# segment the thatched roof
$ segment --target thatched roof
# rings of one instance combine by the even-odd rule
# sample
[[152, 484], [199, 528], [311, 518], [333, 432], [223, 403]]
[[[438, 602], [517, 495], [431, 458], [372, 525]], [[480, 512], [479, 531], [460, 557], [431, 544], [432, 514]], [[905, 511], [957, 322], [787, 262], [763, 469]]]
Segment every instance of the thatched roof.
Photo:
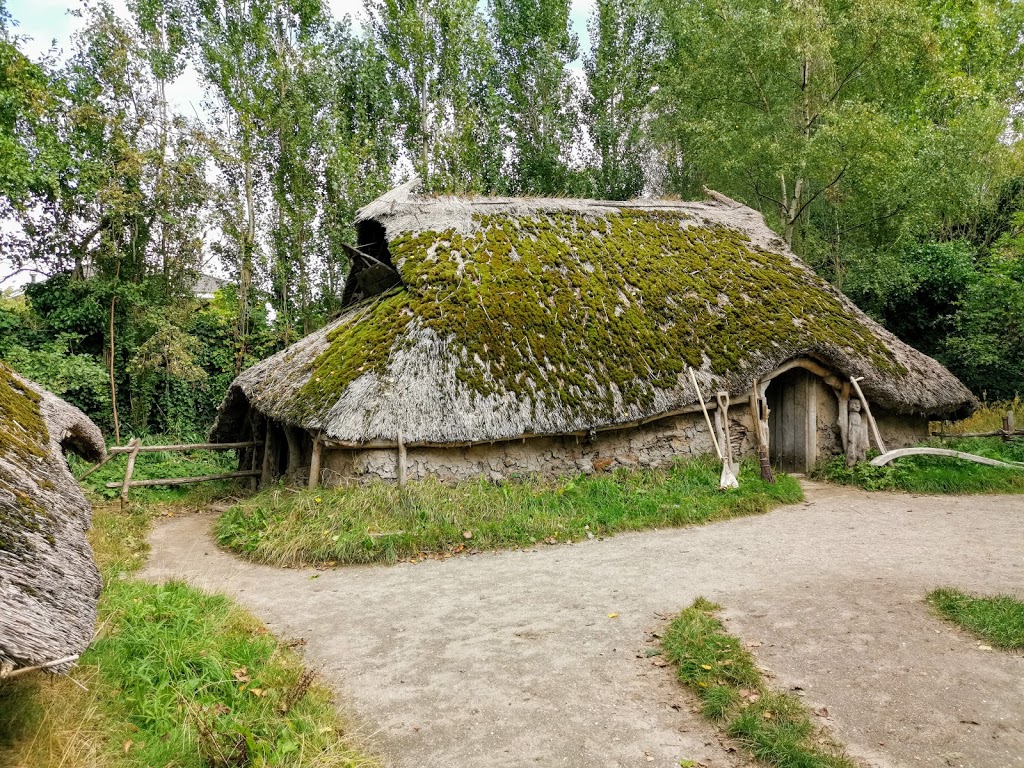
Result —
[[[80, 410], [21, 378], [0, 362], [0, 676], [14, 668], [32, 666], [81, 653], [92, 642], [98, 597], [101, 584], [85, 535], [91, 521], [91, 508], [69, 469], [62, 451], [70, 449], [89, 459], [99, 459], [106, 453], [101, 432]], [[53, 669], [58, 672], [70, 666], [66, 663]]]
[[721, 197], [705, 202], [428, 197], [415, 195], [406, 184], [360, 210], [357, 222], [360, 246], [346, 285], [347, 311], [333, 323], [241, 374], [230, 387], [214, 433], [225, 441], [238, 432], [246, 402], [272, 418], [313, 430], [342, 442], [393, 441], [400, 429], [408, 444], [490, 441], [540, 434], [566, 434], [649, 418], [697, 402], [684, 367], [693, 366], [707, 391], [748, 392], [753, 380], [795, 357], [810, 357], [846, 376], [864, 376], [862, 387], [868, 399], [893, 412], [946, 416], [972, 408], [974, 397], [946, 368], [890, 335], [796, 257], [753, 210]]

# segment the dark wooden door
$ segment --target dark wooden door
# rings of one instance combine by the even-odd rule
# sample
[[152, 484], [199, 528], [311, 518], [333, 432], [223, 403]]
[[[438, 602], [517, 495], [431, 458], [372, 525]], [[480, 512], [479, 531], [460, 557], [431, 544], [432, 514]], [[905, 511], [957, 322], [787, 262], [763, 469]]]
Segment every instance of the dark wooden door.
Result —
[[795, 368], [771, 380], [766, 393], [769, 410], [769, 448], [771, 463], [782, 472], [805, 473], [812, 468], [816, 458], [816, 377], [805, 369]]

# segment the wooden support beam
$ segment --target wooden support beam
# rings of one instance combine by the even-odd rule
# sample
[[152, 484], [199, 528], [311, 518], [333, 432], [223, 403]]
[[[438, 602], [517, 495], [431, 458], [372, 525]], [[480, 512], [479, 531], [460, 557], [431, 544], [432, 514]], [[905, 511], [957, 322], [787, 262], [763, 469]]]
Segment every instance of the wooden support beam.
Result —
[[276, 466], [275, 455], [276, 446], [273, 437], [273, 424], [267, 419], [265, 430], [264, 445], [260, 478], [260, 485], [265, 487], [270, 485], [274, 479], [274, 471]]
[[401, 428], [399, 428], [397, 434], [397, 476], [399, 487], [405, 487], [407, 480], [407, 454], [406, 447], [403, 441]]
[[116, 456], [123, 452], [121, 451], [115, 452], [111, 449], [103, 459], [77, 478], [78, 481], [82, 481], [107, 463]]
[[321, 467], [321, 460], [323, 444], [320, 440], [318, 435], [312, 435], [312, 451], [310, 469], [308, 484], [309, 489], [314, 489], [319, 486], [319, 482]]
[[[223, 450], [245, 449], [256, 445], [256, 441], [246, 441], [244, 442], [219, 443], [179, 444], [169, 445], [139, 446], [137, 452], [142, 453], [152, 452], [171, 451], [208, 450], [214, 451]], [[132, 447], [130, 443], [128, 446], [113, 446], [107, 451], [111, 455], [127, 454], [132, 452]]]
[[880, 453], [885, 454], [886, 450], [876, 423], [870, 409], [869, 404], [860, 387], [858, 382], [864, 377], [851, 377], [850, 381], [858, 397], [861, 402], [873, 436]]
[[[246, 470], [234, 472], [194, 477], [135, 480], [128, 483], [128, 487], [145, 487], [167, 485], [178, 485], [198, 482], [256, 476], [260, 474], [261, 470]], [[115, 488], [122, 484], [114, 482], [105, 484], [109, 488]]]
[[849, 413], [850, 383], [844, 382], [841, 389], [837, 394], [838, 402], [838, 421], [840, 432], [841, 445], [844, 455], [849, 449]]

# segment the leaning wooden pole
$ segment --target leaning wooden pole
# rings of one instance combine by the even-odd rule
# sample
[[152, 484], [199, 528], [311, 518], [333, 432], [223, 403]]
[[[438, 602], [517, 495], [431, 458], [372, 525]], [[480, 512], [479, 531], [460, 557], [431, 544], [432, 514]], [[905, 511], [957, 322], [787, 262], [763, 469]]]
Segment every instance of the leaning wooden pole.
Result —
[[851, 377], [850, 380], [855, 391], [863, 406], [863, 409], [871, 429], [872, 435], [881, 454], [886, 454], [886, 449], [882, 440], [880, 434], [877, 424], [871, 412], [868, 402], [861, 389], [858, 382], [864, 377]]
[[760, 466], [760, 472], [763, 480], [770, 483], [776, 482], [769, 455], [767, 415], [762, 420], [761, 411], [760, 381], [755, 378], [749, 400], [749, 405], [752, 418]]

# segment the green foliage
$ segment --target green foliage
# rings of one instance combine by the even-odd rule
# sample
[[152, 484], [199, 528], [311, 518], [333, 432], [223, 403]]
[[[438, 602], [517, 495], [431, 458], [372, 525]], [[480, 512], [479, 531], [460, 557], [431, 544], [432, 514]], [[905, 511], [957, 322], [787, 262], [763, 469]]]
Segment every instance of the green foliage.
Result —
[[[881, 467], [871, 466], [869, 462], [861, 462], [850, 468], [845, 467], [845, 456], [837, 456], [818, 466], [814, 472], [814, 477], [841, 484], [857, 486], [872, 491], [888, 491], [895, 490], [916, 493], [951, 494], [1024, 493], [1024, 467], [1020, 470], [988, 466], [947, 457], [922, 455], [901, 458]], [[1008, 462], [1024, 462], [1024, 439], [1005, 443], [998, 438], [968, 438], [932, 442], [933, 447], [942, 447]]]
[[666, 658], [677, 666], [678, 679], [692, 689], [702, 702], [704, 715], [721, 724], [729, 735], [738, 740], [754, 757], [768, 765], [780, 768], [854, 768], [855, 764], [843, 754], [840, 748], [819, 734], [802, 703], [794, 696], [769, 690], [752, 654], [742, 646], [737, 638], [729, 634], [714, 614], [722, 608], [702, 597], [671, 621], [662, 642]]
[[53, 342], [44, 344], [33, 350], [20, 346], [12, 346], [2, 353], [5, 361], [19, 373], [89, 414], [98, 424], [110, 425], [110, 394], [108, 374], [96, 357], [88, 354], [70, 352], [71, 344], [66, 336]]
[[938, 589], [928, 595], [927, 600], [940, 615], [976, 635], [986, 642], [1003, 649], [1024, 649], [1024, 602], [1012, 596], [981, 597], [970, 595], [954, 589]]
[[[688, 226], [679, 213], [628, 211], [593, 218], [569, 213], [517, 217], [479, 216], [479, 229], [471, 234], [429, 231], [396, 237], [389, 246], [407, 288], [373, 301], [328, 334], [329, 347], [314, 361], [310, 379], [289, 404], [298, 420], [331, 408], [350, 383], [368, 371], [383, 372], [395, 348], [407, 342], [411, 328], [427, 327], [461, 351], [456, 375], [476, 393], [512, 392], [589, 417], [614, 418], [617, 393], [628, 403], [647, 405], [658, 389], [674, 388], [685, 365], [698, 366], [709, 359], [713, 373], [735, 375], [759, 361], [767, 348], [782, 358], [813, 348], [851, 349], [881, 369], [898, 376], [902, 369], [878, 338], [819, 283], [783, 255], [752, 247], [741, 232], [719, 228]], [[525, 335], [510, 332], [525, 326]]]
[[753, 463], [742, 466], [740, 490], [725, 492], [718, 491], [720, 464], [704, 459], [679, 464], [667, 471], [619, 472], [612, 476], [583, 476], [554, 483], [529, 480], [492, 484], [479, 480], [447, 485], [434, 481], [415, 482], [402, 489], [387, 483], [286, 494], [277, 489], [267, 490], [227, 511], [216, 524], [219, 543], [257, 561], [277, 564], [394, 562], [427, 553], [446, 554], [469, 548], [484, 549], [530, 546], [537, 543], [575, 541], [630, 530], [698, 524], [738, 516], [762, 513], [777, 505], [801, 499], [799, 484], [785, 476], [775, 485], [763, 483]]

